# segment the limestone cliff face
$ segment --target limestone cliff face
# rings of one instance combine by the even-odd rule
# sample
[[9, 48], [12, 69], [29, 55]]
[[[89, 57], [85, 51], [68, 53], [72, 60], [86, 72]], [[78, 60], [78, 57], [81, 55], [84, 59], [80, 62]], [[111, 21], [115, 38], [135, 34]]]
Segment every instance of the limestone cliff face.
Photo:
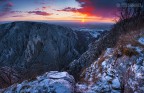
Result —
[[[94, 40], [96, 39], [88, 32], [77, 31], [73, 31], [72, 29], [66, 27], [55, 25], [45, 23], [35, 22], [24, 22], [20, 21], [22, 22], [15, 22], [3, 24], [0, 25], [0, 67], [3, 71], [3, 67], [6, 68], [12, 69], [22, 76], [24, 78], [19, 78], [22, 80], [31, 78], [48, 71], [57, 70], [61, 70], [69, 65], [69, 63], [75, 59], [76, 59], [84, 52], [88, 49], [88, 45]], [[8, 81], [5, 82], [7, 82], [5, 86], [7, 86], [16, 82], [20, 80], [16, 80], [12, 82]], [[9, 76], [5, 76], [5, 74], [0, 72], [2, 76], [10, 78]], [[7, 70], [5, 71], [12, 72], [8, 70]], [[2, 80], [1, 78], [0, 81]]]
[[66, 66], [73, 60], [77, 57], [78, 53], [76, 49], [75, 49], [77, 38], [74, 32], [69, 28], [64, 27], [60, 26], [42, 23], [30, 22], [11, 22], [13, 23], [1, 24], [0, 27], [0, 65], [1, 67], [6, 66], [11, 66], [15, 68], [19, 71], [23, 69], [24, 69], [37, 73], [52, 70], [59, 70]]

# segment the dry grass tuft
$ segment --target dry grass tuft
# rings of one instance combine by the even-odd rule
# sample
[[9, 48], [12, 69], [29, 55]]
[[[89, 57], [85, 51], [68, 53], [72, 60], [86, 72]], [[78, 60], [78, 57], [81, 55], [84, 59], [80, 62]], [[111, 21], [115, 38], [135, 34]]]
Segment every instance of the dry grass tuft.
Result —
[[125, 47], [121, 47], [123, 48], [120, 48], [121, 53], [124, 55], [131, 57], [135, 55], [138, 55], [138, 52], [136, 50], [129, 48]]

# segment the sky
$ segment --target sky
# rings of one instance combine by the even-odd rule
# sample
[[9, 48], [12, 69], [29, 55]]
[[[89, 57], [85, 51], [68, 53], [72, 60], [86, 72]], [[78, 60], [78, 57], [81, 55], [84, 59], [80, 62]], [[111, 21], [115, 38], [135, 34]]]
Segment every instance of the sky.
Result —
[[80, 22], [98, 22], [111, 23], [115, 21], [113, 20], [117, 19], [116, 15], [117, 9], [117, 4], [122, 0], [0, 0], [0, 20], [1, 22], [6, 21], [61, 21]]

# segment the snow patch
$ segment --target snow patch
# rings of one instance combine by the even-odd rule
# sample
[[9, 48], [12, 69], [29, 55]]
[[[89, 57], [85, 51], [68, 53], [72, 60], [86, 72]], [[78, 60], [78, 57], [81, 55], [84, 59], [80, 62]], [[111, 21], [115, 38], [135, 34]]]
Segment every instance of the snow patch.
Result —
[[120, 89], [120, 82], [118, 78], [115, 78], [112, 82], [112, 87], [115, 89]]
[[144, 45], [144, 37], [142, 37], [138, 39], [138, 42]]
[[77, 82], [76, 87], [76, 92], [80, 92], [85, 91], [89, 88], [88, 87], [86, 84], [78, 84]]
[[112, 56], [113, 52], [113, 48], [107, 48], [106, 52], [105, 53], [104, 57], [111, 56]]
[[[58, 79], [58, 78], [63, 78], [65, 77], [68, 76], [68, 73], [67, 72], [60, 72], [58, 73], [58, 72], [49, 73], [48, 75], [49, 78]], [[51, 71], [52, 72], [52, 71]]]
[[41, 40], [40, 36], [36, 36], [32, 38], [34, 39], [33, 40], [36, 45], [38, 42], [41, 42]]

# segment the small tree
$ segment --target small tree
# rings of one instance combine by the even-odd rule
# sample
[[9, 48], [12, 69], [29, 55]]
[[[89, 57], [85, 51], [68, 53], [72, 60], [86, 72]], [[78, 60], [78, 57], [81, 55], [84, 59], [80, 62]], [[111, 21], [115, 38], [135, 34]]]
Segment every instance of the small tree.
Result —
[[135, 16], [140, 16], [144, 14], [144, 0], [124, 0], [124, 2], [120, 3], [119, 14], [119, 16], [120, 20], [124, 20]]

